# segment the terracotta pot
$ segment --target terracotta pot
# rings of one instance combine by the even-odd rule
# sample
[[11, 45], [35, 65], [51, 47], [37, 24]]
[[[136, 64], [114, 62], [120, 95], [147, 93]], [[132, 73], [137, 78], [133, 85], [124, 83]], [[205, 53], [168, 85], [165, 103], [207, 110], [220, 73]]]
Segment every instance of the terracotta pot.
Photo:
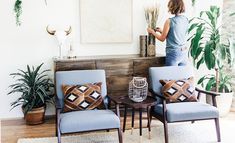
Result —
[[26, 124], [31, 125], [35, 125], [40, 124], [44, 122], [45, 112], [45, 106], [37, 108], [34, 108], [26, 114], [24, 118], [25, 118]]

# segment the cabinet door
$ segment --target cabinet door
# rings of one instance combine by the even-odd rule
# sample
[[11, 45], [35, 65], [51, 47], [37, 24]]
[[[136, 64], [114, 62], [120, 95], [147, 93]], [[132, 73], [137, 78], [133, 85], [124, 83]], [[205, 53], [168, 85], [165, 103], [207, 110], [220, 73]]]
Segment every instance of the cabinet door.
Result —
[[107, 83], [108, 94], [119, 95], [123, 95], [123, 94], [127, 95], [129, 81], [132, 79], [133, 73], [133, 60], [131, 59], [108, 59], [106, 60], [101, 60], [97, 61], [96, 66], [97, 64], [97, 69], [103, 69], [106, 71]]
[[159, 58], [155, 57], [157, 58], [147, 59], [140, 59], [134, 60], [133, 65], [134, 70], [133, 72], [134, 74], [132, 75], [137, 76], [146, 77], [148, 78], [149, 67], [153, 67], [162, 66], [164, 65], [164, 58], [160, 57]]
[[117, 75], [115, 76], [111, 76], [107, 77], [107, 82], [108, 90], [110, 94], [116, 94], [118, 93], [127, 95], [129, 86], [129, 82], [132, 80], [132, 76], [121, 76]]

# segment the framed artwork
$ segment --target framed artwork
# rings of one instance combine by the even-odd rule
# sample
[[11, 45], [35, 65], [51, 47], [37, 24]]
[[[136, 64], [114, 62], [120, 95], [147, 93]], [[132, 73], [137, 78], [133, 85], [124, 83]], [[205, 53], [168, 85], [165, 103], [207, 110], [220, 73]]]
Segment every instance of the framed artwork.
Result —
[[131, 43], [133, 39], [132, 20], [132, 0], [80, 0], [80, 19], [81, 39], [81, 43], [85, 44], [88, 43], [97, 43], [95, 44], [104, 43]]

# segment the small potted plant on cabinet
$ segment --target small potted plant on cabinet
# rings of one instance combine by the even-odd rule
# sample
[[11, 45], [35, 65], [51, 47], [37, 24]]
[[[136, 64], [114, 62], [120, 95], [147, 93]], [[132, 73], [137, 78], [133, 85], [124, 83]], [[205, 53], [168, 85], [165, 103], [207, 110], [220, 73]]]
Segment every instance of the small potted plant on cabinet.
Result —
[[[211, 6], [209, 11], [201, 11], [200, 17], [196, 17], [190, 21], [192, 23], [189, 29], [189, 33], [193, 33], [189, 40], [191, 40], [190, 51], [190, 55], [191, 55], [195, 65], [198, 69], [205, 63], [206, 67], [210, 70], [214, 70], [214, 74], [209, 74], [202, 77], [197, 83], [200, 84], [207, 90], [213, 90], [220, 93], [220, 97], [217, 97], [218, 107], [220, 112], [220, 116], [226, 115], [230, 109], [232, 103], [232, 99], [233, 91], [232, 93], [231, 83], [233, 78], [231, 74], [225, 72], [227, 67], [231, 67], [233, 59], [232, 54], [231, 55], [233, 46], [231, 46], [230, 42], [224, 43], [229, 40], [222, 40], [222, 34], [220, 34], [221, 28], [222, 26], [218, 24], [218, 20], [220, 16], [220, 8], [215, 6]], [[229, 64], [231, 66], [225, 66]], [[196, 32], [192, 31], [195, 29]]]
[[27, 70], [19, 70], [19, 72], [10, 74], [14, 78], [16, 78], [16, 82], [8, 87], [12, 88], [8, 94], [20, 93], [20, 97], [15, 101], [11, 103], [12, 109], [16, 107], [21, 105], [23, 113], [24, 113], [24, 118], [27, 124], [33, 125], [43, 123], [44, 121], [45, 111], [46, 107], [46, 103], [53, 103], [53, 96], [52, 92], [53, 92], [54, 85], [51, 80], [46, 73], [50, 70], [46, 70], [40, 71], [40, 70], [43, 64], [42, 64], [34, 68], [34, 66], [30, 67], [31, 66], [27, 65]]

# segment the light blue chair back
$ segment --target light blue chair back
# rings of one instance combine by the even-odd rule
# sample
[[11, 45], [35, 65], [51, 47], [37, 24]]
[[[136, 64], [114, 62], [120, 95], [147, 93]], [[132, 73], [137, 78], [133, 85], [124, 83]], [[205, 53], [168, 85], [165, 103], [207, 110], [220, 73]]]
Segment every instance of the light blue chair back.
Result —
[[150, 84], [150, 89], [152, 89], [156, 94], [161, 95], [161, 90], [162, 86], [159, 80], [163, 79], [164, 80], [175, 80], [186, 79], [190, 77], [194, 76], [193, 71], [193, 67], [191, 66], [167, 66], [163, 67], [151, 67], [149, 68]]
[[105, 71], [103, 70], [75, 70], [71, 71], [60, 71], [56, 72], [56, 90], [57, 96], [63, 108], [64, 104], [64, 96], [62, 90], [62, 85], [80, 85], [90, 83], [102, 82], [101, 91], [101, 93], [104, 99], [106, 98], [107, 92], [106, 80]]

